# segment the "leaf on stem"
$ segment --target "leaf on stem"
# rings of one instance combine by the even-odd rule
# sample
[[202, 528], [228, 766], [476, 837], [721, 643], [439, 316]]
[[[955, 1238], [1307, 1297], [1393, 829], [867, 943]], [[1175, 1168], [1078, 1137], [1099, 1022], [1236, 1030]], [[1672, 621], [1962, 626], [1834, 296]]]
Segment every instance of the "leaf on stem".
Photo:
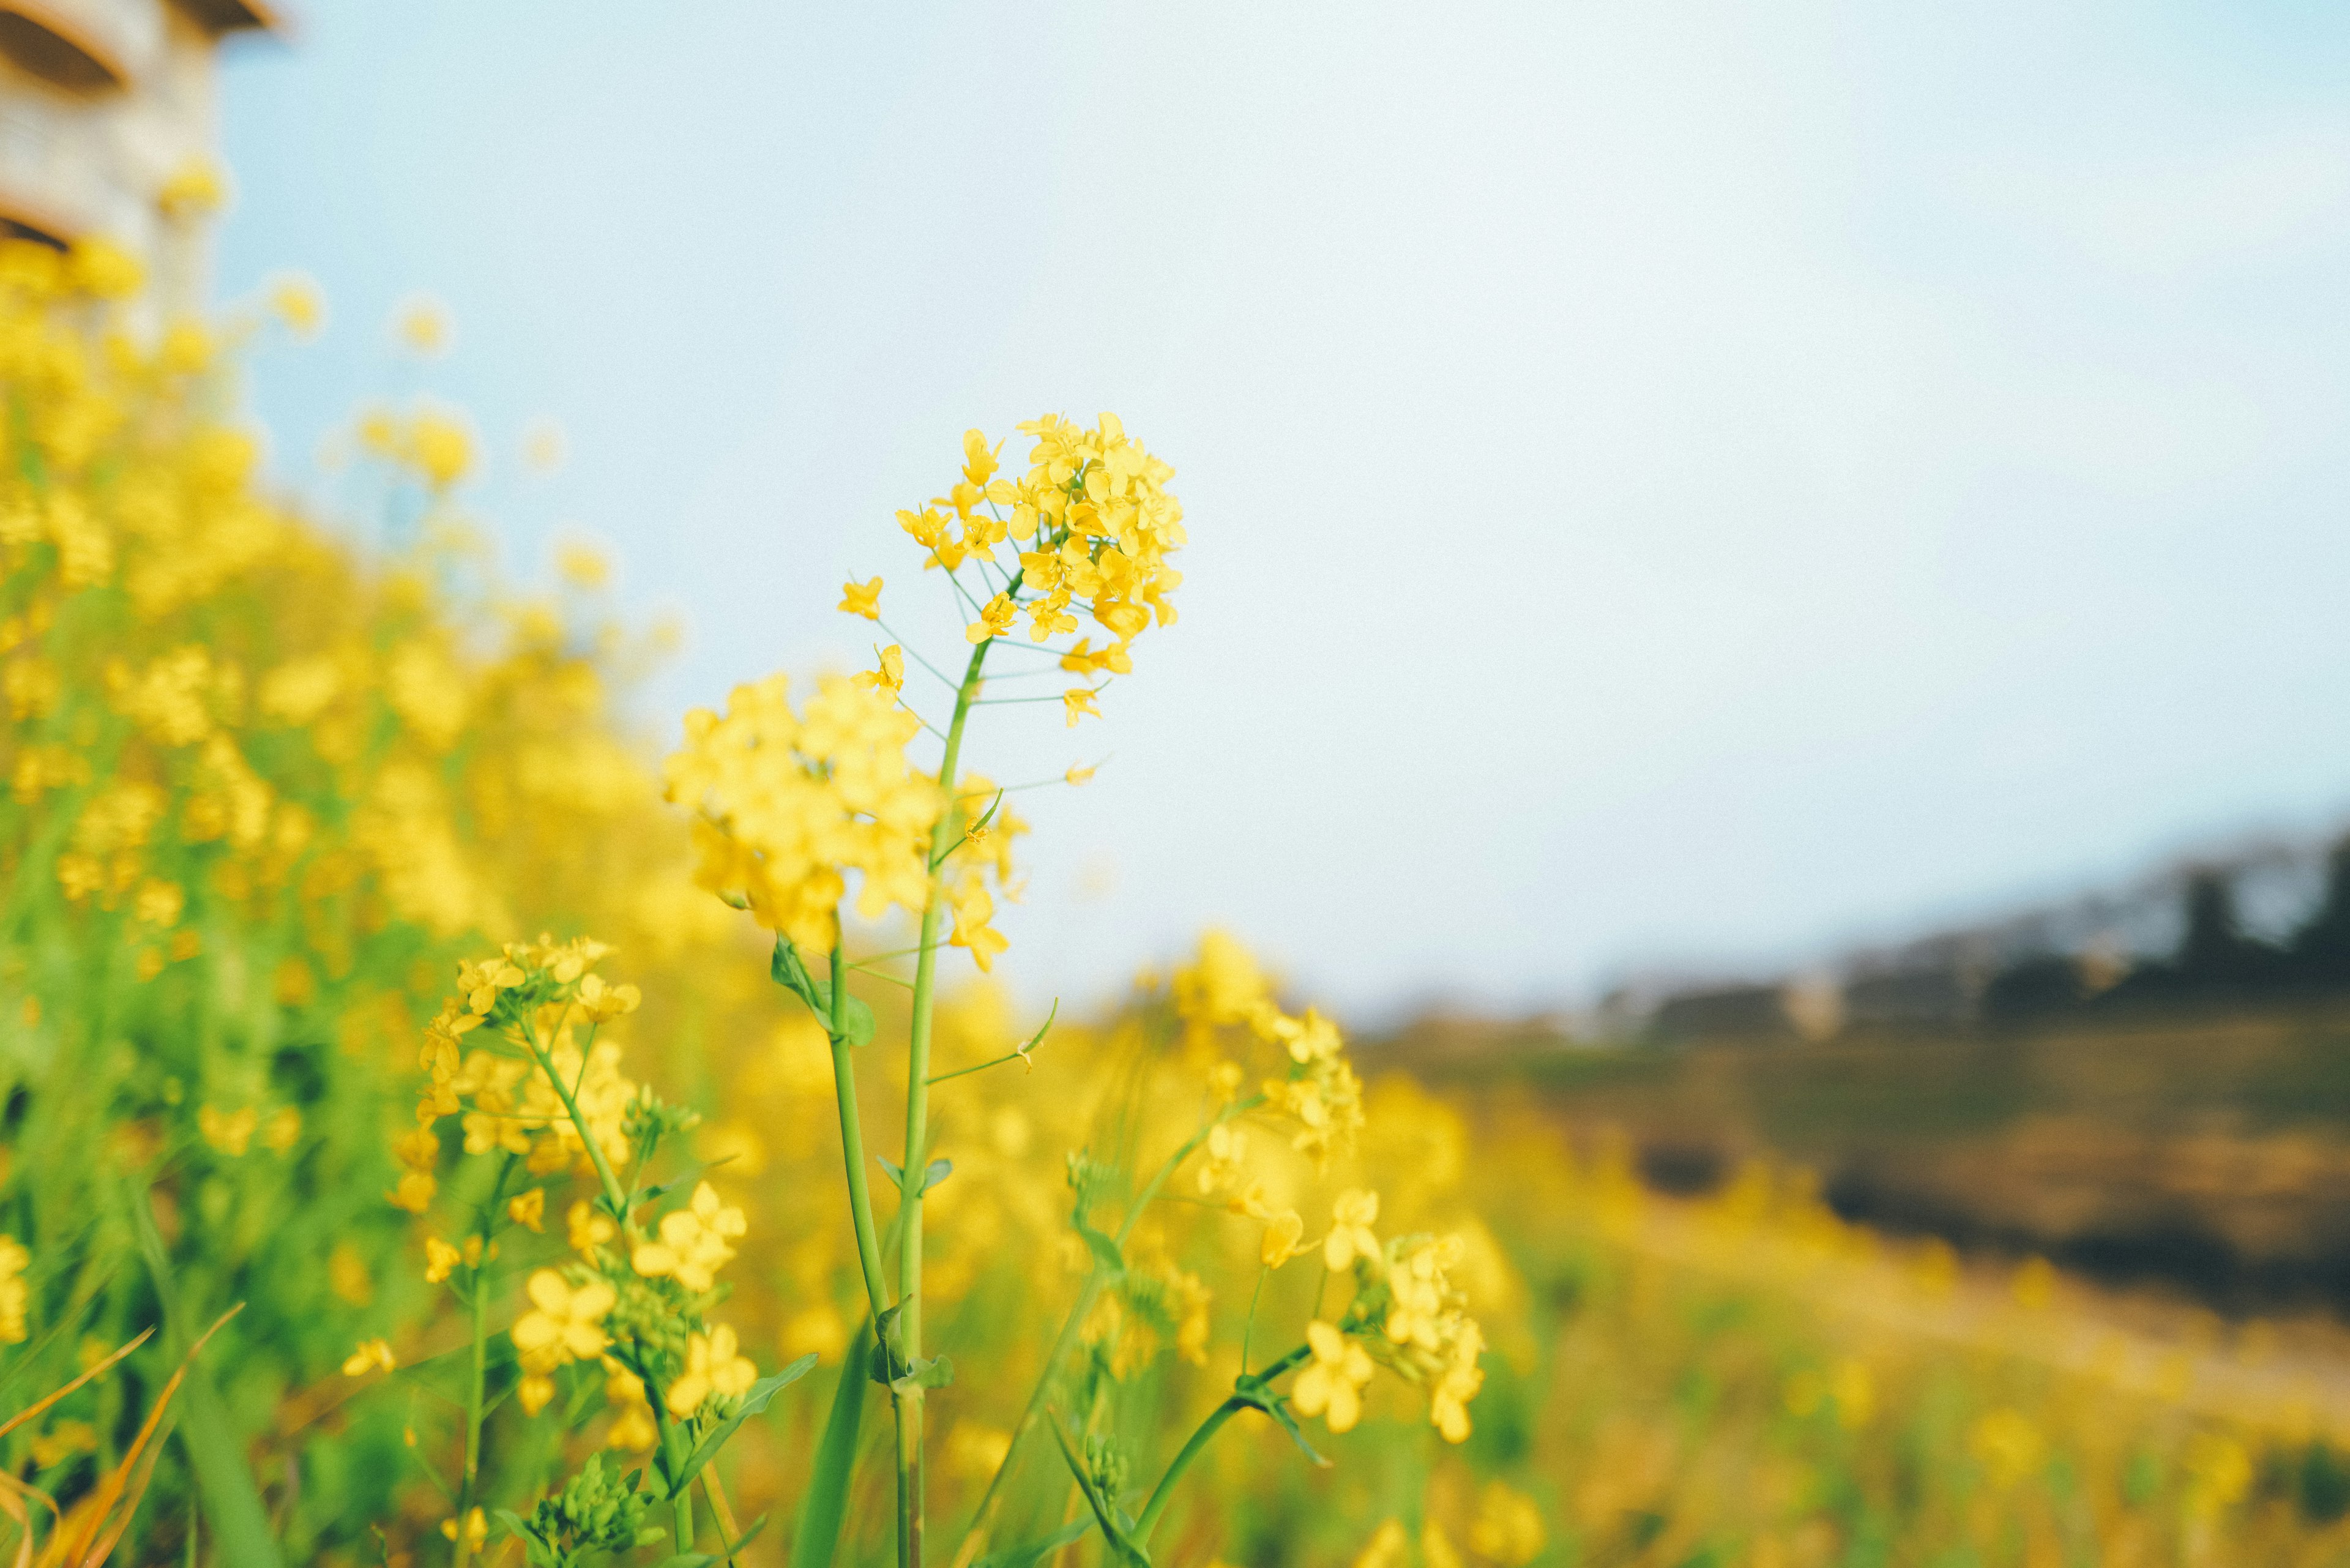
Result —
[[808, 1353], [774, 1376], [759, 1380], [743, 1396], [736, 1410], [706, 1434], [670, 1480], [664, 1498], [671, 1501], [680, 1495], [746, 1420], [762, 1412], [782, 1388], [797, 1380], [814, 1366], [817, 1357]]

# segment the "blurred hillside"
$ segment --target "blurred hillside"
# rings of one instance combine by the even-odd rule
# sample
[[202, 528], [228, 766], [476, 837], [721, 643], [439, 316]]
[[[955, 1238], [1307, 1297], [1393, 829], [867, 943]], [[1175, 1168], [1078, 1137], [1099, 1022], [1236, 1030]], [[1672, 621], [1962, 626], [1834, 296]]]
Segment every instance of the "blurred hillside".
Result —
[[1734, 984], [1627, 987], [1582, 1028], [1430, 1014], [1384, 1042], [1387, 1060], [1458, 1086], [1524, 1085], [1575, 1133], [1628, 1137], [1643, 1177], [1663, 1191], [1708, 1192], [1755, 1158], [1808, 1168], [1838, 1214], [1887, 1230], [1938, 1234], [1962, 1247], [2039, 1255], [2115, 1283], [2152, 1283], [2237, 1313], [2318, 1305], [2350, 1314], [2350, 842], [2324, 846], [2263, 845], [2176, 865], [2125, 888], [1847, 958], [1804, 976]]

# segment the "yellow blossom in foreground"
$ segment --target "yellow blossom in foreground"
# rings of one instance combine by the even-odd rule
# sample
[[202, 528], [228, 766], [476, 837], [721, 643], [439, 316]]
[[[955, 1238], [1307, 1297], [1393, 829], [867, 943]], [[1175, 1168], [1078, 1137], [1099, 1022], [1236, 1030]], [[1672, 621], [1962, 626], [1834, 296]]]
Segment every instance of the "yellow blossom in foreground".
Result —
[[1072, 688], [1062, 693], [1067, 727], [1074, 728], [1082, 716], [1101, 717], [1096, 701], [1097, 692], [1089, 688]]
[[1294, 1387], [1294, 1401], [1299, 1413], [1307, 1417], [1325, 1416], [1330, 1430], [1341, 1434], [1356, 1425], [1361, 1415], [1360, 1391], [1372, 1378], [1375, 1366], [1363, 1348], [1326, 1323], [1317, 1320], [1308, 1324], [1306, 1334], [1313, 1359], [1300, 1373]]
[[359, 1378], [374, 1369], [389, 1373], [396, 1368], [396, 1362], [388, 1341], [380, 1337], [362, 1341], [342, 1365], [344, 1376]]
[[841, 612], [860, 616], [868, 619], [878, 620], [879, 597], [883, 586], [883, 578], [879, 575], [861, 585], [852, 579], [843, 584], [843, 599], [837, 607]]
[[866, 919], [879, 919], [891, 905], [919, 914], [931, 893], [926, 836], [946, 804], [934, 782], [912, 771], [903, 751], [921, 723], [889, 692], [862, 689], [846, 678], [824, 677], [802, 717], [791, 711], [785, 676], [736, 688], [723, 717], [700, 709], [686, 716], [686, 746], [665, 763], [669, 798], [696, 809], [697, 879], [707, 890], [742, 897], [761, 922], [814, 953], [827, 950], [850, 871], [863, 877], [856, 907]]
[[893, 644], [877, 650], [877, 670], [852, 677], [854, 683], [868, 690], [886, 691], [893, 694], [902, 693], [904, 676], [904, 658], [901, 645]]
[[618, 1301], [611, 1284], [597, 1278], [575, 1288], [553, 1269], [541, 1269], [532, 1273], [525, 1289], [534, 1309], [517, 1320], [511, 1332], [518, 1358], [525, 1370], [543, 1374], [571, 1362], [600, 1355], [609, 1342], [600, 1324]]
[[736, 1398], [748, 1392], [758, 1378], [755, 1365], [740, 1354], [736, 1333], [730, 1325], [713, 1325], [708, 1334], [694, 1333], [688, 1339], [686, 1370], [665, 1392], [665, 1403], [671, 1414], [681, 1419], [690, 1416], [713, 1395]]
[[967, 640], [975, 644], [1008, 635], [1012, 631], [1017, 610], [1008, 595], [999, 592], [981, 610], [981, 618], [966, 627]]
[[688, 1207], [662, 1217], [656, 1240], [637, 1245], [631, 1255], [631, 1267], [644, 1277], [672, 1277], [691, 1292], [706, 1292], [714, 1286], [716, 1271], [735, 1255], [730, 1241], [746, 1233], [747, 1224], [742, 1209], [723, 1205], [714, 1189], [706, 1181], [699, 1183]]

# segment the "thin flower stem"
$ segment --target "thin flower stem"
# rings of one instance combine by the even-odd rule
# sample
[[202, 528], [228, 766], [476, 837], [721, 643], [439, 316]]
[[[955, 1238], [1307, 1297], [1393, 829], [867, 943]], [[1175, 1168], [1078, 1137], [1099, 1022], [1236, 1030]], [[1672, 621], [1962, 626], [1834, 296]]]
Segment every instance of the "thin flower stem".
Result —
[[1150, 1496], [1132, 1532], [1136, 1543], [1146, 1545], [1171, 1497], [1173, 1487], [1222, 1427], [1235, 1415], [1249, 1407], [1236, 1397], [1219, 1405], [1197, 1428], [1171, 1462]]
[[[1149, 1498], [1131, 1533], [1137, 1544], [1145, 1546], [1171, 1498], [1174, 1486], [1221, 1428], [1239, 1411], [1253, 1407], [1251, 1401], [1236, 1395], [1217, 1407], [1201, 1423], [1168, 1467]], [[1311, 1355], [1310, 1346], [1300, 1345], [1274, 1362], [1257, 1379], [1260, 1385], [1272, 1381], [1304, 1363]]]
[[870, 1310], [877, 1320], [889, 1309], [890, 1299], [872, 1210], [851, 1053], [845, 1035], [845, 964], [837, 941], [831, 955], [834, 1014], [829, 1023], [830, 1044], [853, 1225]]
[[557, 1092], [596, 1170], [616, 1219], [625, 1226], [628, 1222], [628, 1195], [619, 1182], [601, 1147], [579, 1108], [575, 1094], [555, 1071], [548, 1053], [541, 1046], [534, 1031], [525, 1030], [525, 1040], [537, 1064]]
[[490, 1196], [474, 1231], [483, 1251], [471, 1269], [471, 1303], [470, 1373], [467, 1387], [465, 1441], [463, 1476], [457, 1505], [456, 1568], [466, 1568], [473, 1552], [468, 1523], [477, 1490], [486, 1385], [487, 1297], [484, 1282], [495, 1211], [515, 1162], [510, 1154], [501, 1164]]
[[931, 1086], [1014, 1061], [1032, 1062], [1027, 1052], [1015, 1051], [1003, 1056], [974, 1065], [933, 1076], [926, 1081]]
[[907, 648], [910, 654], [920, 667], [934, 676], [951, 691], [958, 690], [957, 682], [932, 665], [918, 651], [914, 651], [908, 648], [908, 639], [899, 634], [885, 621], [880, 621], [877, 617], [877, 624], [902, 648]]
[[1270, 1264], [1261, 1265], [1260, 1274], [1253, 1289], [1243, 1332], [1243, 1337], [1240, 1353], [1240, 1372], [1244, 1377], [1247, 1374], [1249, 1352], [1254, 1325], [1265, 1282], [1272, 1271]]

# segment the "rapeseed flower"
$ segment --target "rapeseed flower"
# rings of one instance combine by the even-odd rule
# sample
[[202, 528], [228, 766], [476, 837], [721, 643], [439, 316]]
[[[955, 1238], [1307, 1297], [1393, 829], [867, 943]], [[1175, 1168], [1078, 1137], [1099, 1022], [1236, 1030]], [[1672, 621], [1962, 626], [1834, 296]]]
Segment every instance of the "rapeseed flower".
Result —
[[1293, 1399], [1301, 1415], [1324, 1417], [1333, 1433], [1343, 1433], [1354, 1428], [1361, 1415], [1361, 1391], [1374, 1376], [1374, 1364], [1360, 1345], [1332, 1325], [1318, 1319], [1307, 1324], [1306, 1336], [1312, 1357], [1294, 1384]]
[[733, 1398], [746, 1394], [757, 1380], [756, 1366], [740, 1354], [736, 1333], [730, 1325], [717, 1324], [707, 1333], [693, 1333], [688, 1337], [685, 1371], [665, 1391], [665, 1405], [672, 1417], [688, 1418], [712, 1397]]

